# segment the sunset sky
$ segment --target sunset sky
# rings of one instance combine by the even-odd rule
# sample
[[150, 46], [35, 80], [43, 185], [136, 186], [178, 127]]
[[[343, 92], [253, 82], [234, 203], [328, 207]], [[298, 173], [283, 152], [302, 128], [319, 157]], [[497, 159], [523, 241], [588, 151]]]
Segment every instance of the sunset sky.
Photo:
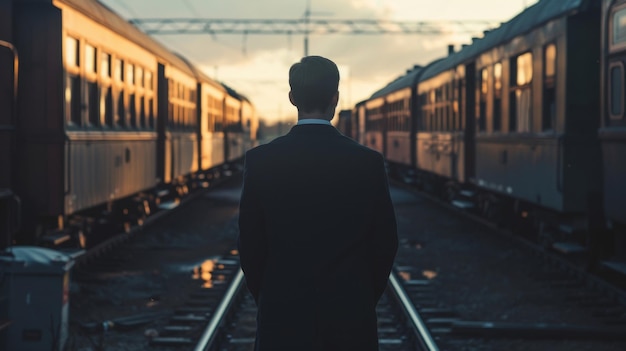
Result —
[[[172, 50], [185, 56], [210, 76], [224, 82], [245, 95], [255, 104], [259, 116], [268, 122], [296, 120], [296, 110], [288, 101], [288, 68], [303, 56], [303, 36], [299, 35], [217, 35], [159, 35], [153, 36]], [[312, 35], [309, 40], [309, 54], [328, 57], [339, 65], [341, 76], [339, 109], [350, 108], [416, 64], [425, 64], [446, 54], [448, 44], [460, 45], [471, 42], [472, 33], [454, 33], [447, 35], [348, 35], [344, 34]], [[311, 0], [312, 19], [382, 19], [395, 21], [484, 20], [505, 22], [538, 0]], [[306, 0], [178, 0], [100, 0], [125, 18], [164, 18], [297, 19], [302, 18], [306, 8]]]

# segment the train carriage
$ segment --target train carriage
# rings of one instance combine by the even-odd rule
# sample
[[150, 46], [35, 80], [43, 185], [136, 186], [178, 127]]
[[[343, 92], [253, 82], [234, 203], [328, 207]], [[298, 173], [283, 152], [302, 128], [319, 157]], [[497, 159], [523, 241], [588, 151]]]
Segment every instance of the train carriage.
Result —
[[[155, 158], [157, 138], [155, 128], [157, 58], [153, 53], [160, 48], [145, 35], [98, 3], [87, 1], [47, 1], [13, 2], [15, 42], [20, 51], [21, 60], [18, 108], [19, 114], [18, 168], [19, 180], [15, 186], [23, 201], [27, 224], [60, 222], [70, 214], [153, 187], [157, 182]], [[60, 236], [53, 240], [67, 240], [67, 236]], [[26, 228], [26, 232], [35, 232], [35, 228]]]
[[[403, 177], [445, 197], [457, 206], [477, 211], [494, 220], [511, 223], [516, 229], [563, 253], [581, 254], [587, 252], [592, 261], [618, 250], [624, 261], [626, 213], [621, 205], [624, 192], [620, 182], [626, 170], [623, 166], [624, 134], [624, 61], [626, 2], [605, 0], [601, 25], [600, 1], [586, 0], [567, 1], [541, 0], [509, 21], [477, 38], [457, 52], [450, 50], [448, 56], [430, 63], [421, 70], [410, 98], [410, 131], [409, 143], [416, 149], [404, 147], [396, 128], [397, 110], [389, 102], [399, 102], [400, 89], [389, 89], [398, 79], [354, 107], [353, 123], [359, 125], [358, 112], [363, 111], [367, 124], [360, 142], [383, 153], [391, 165], [402, 165], [410, 161], [416, 176]], [[602, 192], [609, 224], [617, 228], [615, 241], [603, 230]], [[600, 114], [603, 123], [598, 136]], [[603, 88], [601, 101], [598, 86]], [[604, 40], [600, 41], [602, 27]], [[600, 82], [601, 71], [605, 81]]]
[[480, 53], [476, 60], [476, 177], [474, 181], [478, 186], [567, 215], [582, 215], [588, 210], [589, 195], [599, 192], [600, 182], [597, 161], [600, 157], [595, 131], [597, 127], [598, 96], [588, 89], [598, 81], [598, 71], [589, 67], [597, 67], [599, 48], [597, 39], [599, 26], [596, 6], [587, 1], [572, 1], [566, 6], [554, 1], [542, 1], [503, 25], [495, 36], [486, 35], [482, 40], [487, 48]]
[[[216, 168], [227, 161], [237, 161], [251, 142], [243, 143], [228, 157], [223, 131], [228, 120], [241, 124], [241, 100], [246, 100], [246, 111], [253, 111], [252, 104], [242, 96], [233, 96], [226, 106], [226, 89], [200, 73], [185, 59], [172, 53], [96, 0], [5, 0], [0, 2], [0, 19], [9, 19], [0, 23], [0, 41], [16, 45], [20, 55], [20, 76], [16, 109], [5, 95], [0, 96], [2, 145], [6, 144], [15, 150], [7, 160], [6, 154], [1, 155], [0, 188], [13, 190], [2, 194], [0, 219], [8, 212], [14, 213], [16, 194], [22, 199], [23, 226], [15, 243], [91, 247], [107, 237], [138, 223], [155, 209], [161, 196], [179, 196], [200, 169]], [[10, 51], [3, 46], [0, 55], [2, 87], [13, 76]], [[199, 126], [203, 124], [211, 135], [203, 139]], [[247, 112], [251, 127], [257, 125], [256, 116]], [[167, 191], [174, 184], [179, 192]], [[207, 151], [201, 141], [211, 143]], [[16, 110], [19, 114], [5, 121]], [[10, 236], [13, 229], [1, 232]]]
[[439, 187], [450, 181], [464, 183], [474, 174], [465, 172], [471, 170], [472, 158], [466, 158], [466, 149], [470, 149], [473, 139], [471, 134], [468, 140], [463, 130], [468, 124], [466, 120], [472, 121], [472, 117], [461, 112], [472, 110], [462, 108], [462, 97], [466, 94], [463, 83], [465, 76], [465, 66], [450, 57], [436, 61], [425, 68], [417, 84], [417, 99], [419, 106], [416, 112], [418, 116], [416, 123], [416, 146], [417, 168], [436, 177], [430, 180]]
[[403, 76], [390, 83], [386, 87], [372, 95], [373, 98], [380, 96], [384, 97], [385, 104], [383, 109], [386, 133], [384, 150], [386, 159], [398, 170], [414, 167], [413, 156], [414, 143], [412, 143], [412, 116], [411, 112], [413, 107], [412, 97], [414, 93], [416, 78], [419, 74], [421, 70], [421, 66], [416, 66], [411, 69]]

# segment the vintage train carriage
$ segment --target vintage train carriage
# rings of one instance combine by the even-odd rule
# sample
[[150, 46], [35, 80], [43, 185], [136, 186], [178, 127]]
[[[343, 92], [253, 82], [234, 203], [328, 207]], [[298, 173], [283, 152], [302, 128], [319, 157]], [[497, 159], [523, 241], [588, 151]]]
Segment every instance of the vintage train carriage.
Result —
[[[626, 27], [626, 0], [614, 1], [604, 0], [602, 10], [602, 75], [601, 126], [599, 133], [601, 142], [603, 157], [604, 207], [609, 226], [614, 228], [615, 236], [609, 244], [613, 249], [613, 254], [623, 262], [626, 262], [626, 188], [624, 184], [626, 177], [626, 118], [625, 103]], [[621, 264], [621, 270], [626, 272], [626, 265]]]
[[363, 137], [364, 145], [369, 147], [379, 152], [384, 155], [386, 143], [385, 141], [386, 133], [386, 125], [384, 117], [385, 100], [383, 96], [370, 97], [371, 98], [365, 102], [365, 129]]
[[[466, 88], [473, 85], [465, 83], [466, 64], [464, 60], [467, 56], [450, 52], [451, 56], [434, 62], [423, 69], [417, 88], [417, 100], [420, 104], [417, 109], [416, 144], [417, 168], [421, 171], [425, 171], [434, 176], [430, 179], [441, 186], [443, 182], [450, 182], [463, 183], [473, 176], [472, 172], [474, 160], [472, 151], [473, 135], [465, 132], [467, 126], [470, 131], [474, 115], [466, 113], [472, 110], [463, 106], [467, 93]], [[473, 81], [471, 75], [468, 80]]]
[[19, 127], [18, 155], [19, 159], [17, 190], [22, 198], [26, 224], [25, 232], [35, 233], [34, 225], [44, 219], [55, 224], [74, 212], [112, 201], [152, 187], [157, 183], [155, 113], [157, 101], [156, 80], [158, 55], [166, 51], [144, 34], [96, 1], [61, 0], [13, 1], [14, 37], [21, 56], [20, 97], [18, 101]]
[[566, 215], [581, 215], [589, 209], [589, 200], [600, 192], [599, 165], [600, 156], [596, 134], [597, 126], [598, 96], [592, 88], [599, 83], [597, 66], [599, 50], [599, 19], [597, 1], [570, 1], [565, 4], [555, 1], [541, 1], [473, 44], [474, 50], [479, 50], [476, 60], [476, 175], [473, 181], [480, 187]]
[[406, 74], [393, 81], [383, 88], [372, 95], [372, 99], [382, 98], [383, 102], [382, 113], [383, 115], [385, 135], [383, 137], [384, 147], [384, 155], [391, 166], [395, 169], [403, 169], [410, 168], [415, 166], [415, 153], [414, 130], [412, 126], [414, 123], [414, 99], [417, 80], [421, 71], [420, 65], [407, 70]]

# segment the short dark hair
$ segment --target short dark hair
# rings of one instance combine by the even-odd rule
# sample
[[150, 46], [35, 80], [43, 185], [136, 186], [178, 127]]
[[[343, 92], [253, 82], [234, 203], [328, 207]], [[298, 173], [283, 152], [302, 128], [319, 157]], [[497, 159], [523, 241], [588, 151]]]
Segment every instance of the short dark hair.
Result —
[[338, 92], [339, 78], [339, 72], [335, 63], [329, 59], [319, 56], [308, 56], [302, 58], [300, 62], [292, 65], [289, 71], [289, 84], [291, 88], [292, 97], [296, 106], [301, 110], [305, 112], [324, 112], [329, 106], [333, 97]]

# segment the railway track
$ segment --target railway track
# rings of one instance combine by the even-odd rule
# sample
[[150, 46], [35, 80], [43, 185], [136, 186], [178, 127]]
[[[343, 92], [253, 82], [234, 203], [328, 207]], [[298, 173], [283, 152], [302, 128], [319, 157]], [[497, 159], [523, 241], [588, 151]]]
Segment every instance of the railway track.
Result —
[[[256, 326], [256, 306], [250, 295], [246, 290], [242, 272], [238, 269], [221, 301], [194, 347], [194, 351], [236, 351], [253, 350], [254, 346]], [[390, 276], [389, 284], [377, 306], [379, 345], [380, 351], [434, 351], [439, 350], [429, 331], [406, 292], [401, 280], [393, 272]]]

